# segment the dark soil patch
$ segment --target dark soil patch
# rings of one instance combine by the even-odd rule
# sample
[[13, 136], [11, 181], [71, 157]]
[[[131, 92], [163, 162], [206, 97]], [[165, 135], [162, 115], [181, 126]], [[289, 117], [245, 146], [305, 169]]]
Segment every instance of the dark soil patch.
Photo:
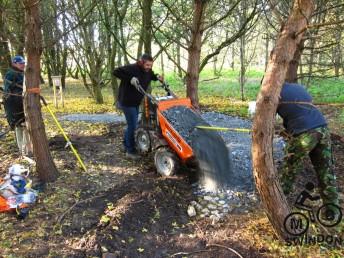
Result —
[[[104, 218], [94, 229], [90, 235], [90, 231], [74, 244], [83, 251], [85, 256], [99, 256], [105, 253], [111, 257], [170, 257], [174, 254], [180, 253], [177, 257], [184, 257], [183, 253], [188, 254], [188, 257], [238, 257], [225, 246], [230, 246], [246, 257], [263, 257], [254, 247], [247, 247], [244, 242], [238, 243], [234, 241], [220, 241], [224, 247], [212, 246], [212, 238], [220, 228], [226, 225], [222, 224], [213, 226], [205, 221], [200, 221], [195, 224], [190, 223], [186, 211], [188, 203], [193, 199], [188, 182], [185, 178], [181, 177], [163, 179], [152, 176], [145, 176], [139, 175], [107, 192], [105, 199], [95, 200], [85, 206], [81, 205], [72, 213], [79, 214], [81, 210], [88, 210], [96, 204], [101, 202], [106, 205]], [[198, 237], [195, 231], [206, 232], [206, 237]], [[222, 233], [228, 237], [233, 230], [229, 228]], [[239, 215], [236, 219], [240, 219]]]
[[[191, 221], [186, 212], [190, 201], [194, 199], [188, 176], [185, 172], [175, 177], [169, 178], [162, 178], [157, 175], [150, 155], [139, 162], [142, 166], [138, 174], [124, 176], [120, 183], [114, 182], [114, 186], [103, 191], [86, 175], [79, 175], [72, 187], [78, 190], [80, 194], [77, 202], [69, 202], [68, 208], [52, 217], [53, 221], [59, 221], [61, 232], [59, 237], [49, 236], [50, 248], [50, 254], [55, 250], [61, 250], [61, 254], [71, 257], [101, 257], [106, 254], [110, 257], [169, 257], [174, 254], [181, 253], [173, 257], [184, 257], [183, 252], [188, 257], [238, 257], [226, 247], [230, 247], [238, 251], [245, 257], [262, 257], [259, 251], [236, 239], [231, 239], [233, 231], [230, 227], [219, 234], [218, 229], [228, 227], [226, 220], [216, 225], [211, 225], [208, 220]], [[98, 163], [107, 165], [112, 164], [124, 168], [130, 166], [136, 167], [138, 164], [129, 163], [124, 159], [120, 149], [123, 126], [111, 128], [99, 136], [71, 136], [72, 142], [78, 149], [83, 158], [88, 151], [94, 150], [93, 154], [90, 158]], [[55, 137], [50, 140], [51, 148], [65, 160], [64, 168], [73, 162], [64, 148], [65, 142], [61, 137]], [[113, 150], [109, 158], [105, 155], [96, 155], [101, 151], [109, 152]], [[207, 246], [212, 243], [224, 245], [225, 247], [213, 246]], [[235, 219], [239, 225], [241, 219], [239, 215]], [[115, 146], [109, 145], [115, 137]], [[41, 242], [36, 240], [31, 243], [37, 245]], [[66, 239], [71, 243], [66, 246]], [[106, 180], [104, 171], [104, 177], [99, 178]]]

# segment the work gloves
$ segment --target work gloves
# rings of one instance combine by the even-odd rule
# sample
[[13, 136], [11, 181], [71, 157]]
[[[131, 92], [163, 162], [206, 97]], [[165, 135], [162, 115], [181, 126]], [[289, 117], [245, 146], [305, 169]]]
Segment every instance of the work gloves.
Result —
[[139, 78], [133, 77], [132, 77], [130, 81], [131, 85], [133, 85], [138, 91], [139, 89], [139, 87], [140, 83], [138, 79]]
[[157, 79], [162, 83], [164, 83], [164, 77], [161, 75], [157, 75]]

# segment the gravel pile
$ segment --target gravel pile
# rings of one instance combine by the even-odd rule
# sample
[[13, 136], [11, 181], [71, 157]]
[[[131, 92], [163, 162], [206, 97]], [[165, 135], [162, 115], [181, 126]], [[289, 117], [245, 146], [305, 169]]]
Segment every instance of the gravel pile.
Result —
[[[259, 201], [254, 190], [254, 181], [252, 171], [251, 142], [251, 134], [231, 131], [220, 131], [219, 133], [225, 142], [228, 148], [231, 152], [232, 162], [231, 186], [226, 189], [215, 191], [209, 191], [197, 183], [193, 185], [196, 199], [190, 203], [187, 212], [190, 217], [209, 218], [214, 223], [222, 219], [227, 213], [235, 212], [246, 213], [251, 208], [248, 208]], [[214, 126], [234, 128], [245, 128], [250, 129], [252, 126], [252, 122], [241, 118], [230, 116], [214, 112], [207, 112], [202, 114], [203, 119], [211, 125]], [[282, 138], [274, 138], [274, 159], [278, 161], [283, 158], [283, 152], [284, 142]]]
[[247, 213], [251, 206], [258, 202], [258, 198], [254, 192], [238, 191], [231, 189], [222, 190], [214, 192], [210, 192], [199, 186], [200, 185], [195, 184], [193, 193], [196, 195], [196, 200], [192, 201], [188, 207], [187, 213], [190, 217], [207, 218], [211, 219], [213, 223], [214, 223], [220, 220], [227, 214], [232, 212], [241, 213]]
[[205, 126], [209, 126], [209, 124], [204, 121], [202, 117], [191, 109], [184, 106], [176, 106], [163, 111], [162, 113], [164, 116], [170, 123], [173, 127], [180, 135], [190, 146], [192, 145], [192, 141], [193, 135], [195, 132], [195, 127], [200, 125]]

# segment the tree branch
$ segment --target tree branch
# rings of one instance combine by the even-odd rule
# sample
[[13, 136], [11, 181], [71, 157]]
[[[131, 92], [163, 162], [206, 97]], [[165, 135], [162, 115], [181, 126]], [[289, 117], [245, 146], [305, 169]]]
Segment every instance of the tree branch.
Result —
[[204, 30], [206, 30], [213, 27], [214, 26], [220, 22], [228, 17], [232, 12], [235, 8], [242, 0], [238, 0], [227, 12], [226, 14], [221, 17], [217, 20], [213, 22], [206, 26], [205, 26]]
[[186, 27], [187, 29], [192, 30], [191, 26], [187, 23], [186, 23], [184, 19], [180, 17], [177, 13], [175, 13], [169, 5], [169, 4], [166, 3], [165, 0], [161, 0], [161, 1], [163, 4], [168, 10], [176, 20]]
[[246, 27], [249, 22], [252, 21], [252, 20], [257, 13], [256, 10], [257, 10], [257, 6], [256, 4], [254, 9], [236, 34], [226, 40], [219, 45], [215, 50], [215, 51], [207, 55], [202, 61], [200, 67], [200, 72], [203, 69], [211, 58], [219, 54], [222, 49], [230, 45], [231, 44], [253, 27], [256, 21], [252, 23], [250, 27], [248, 28]]

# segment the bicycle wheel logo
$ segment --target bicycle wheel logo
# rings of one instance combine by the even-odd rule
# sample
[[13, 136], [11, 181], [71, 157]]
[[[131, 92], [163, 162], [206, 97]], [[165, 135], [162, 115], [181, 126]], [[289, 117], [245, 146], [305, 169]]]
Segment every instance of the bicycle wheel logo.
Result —
[[340, 207], [336, 204], [326, 203], [319, 207], [316, 211], [313, 206], [305, 205], [305, 200], [315, 201], [320, 199], [320, 196], [314, 196], [310, 193], [314, 188], [314, 183], [306, 183], [306, 189], [301, 192], [297, 198], [294, 205], [297, 208], [306, 212], [303, 213], [298, 211], [288, 214], [284, 221], [284, 227], [287, 232], [291, 235], [296, 237], [305, 234], [309, 228], [310, 222], [316, 222], [320, 224], [325, 227], [333, 227], [337, 225], [341, 222], [342, 218], [342, 212]]

